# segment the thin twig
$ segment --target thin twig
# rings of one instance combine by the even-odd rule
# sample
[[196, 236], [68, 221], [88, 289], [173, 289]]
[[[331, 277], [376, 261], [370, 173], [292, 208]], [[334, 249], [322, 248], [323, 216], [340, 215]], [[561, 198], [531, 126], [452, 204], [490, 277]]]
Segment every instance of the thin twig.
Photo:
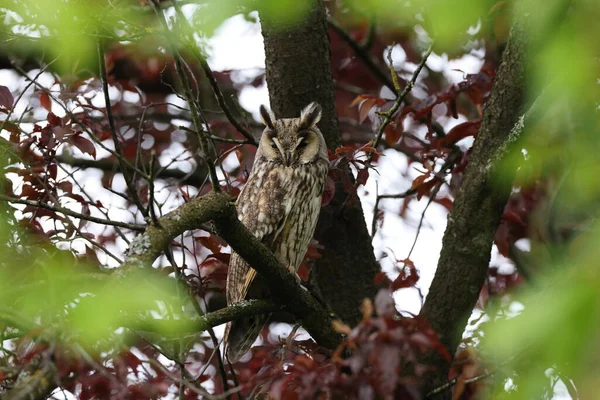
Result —
[[204, 398], [212, 400], [216, 398], [204, 389], [200, 387], [195, 385], [186, 379], [181, 378], [174, 374], [170, 371], [158, 361], [153, 359], [145, 361], [157, 368], [169, 378], [175, 382], [180, 383], [184, 385], [195, 393], [202, 396]]
[[409, 189], [404, 192], [395, 194], [388, 194], [378, 195], [379, 199], [398, 199], [407, 197], [416, 193], [418, 191], [415, 189]]
[[154, 208], [155, 194], [154, 179], [156, 155], [154, 149], [151, 153], [149, 169], [148, 189], [149, 191], [148, 210], [148, 214], [152, 220], [153, 223], [156, 224], [158, 223], [158, 219], [155, 212]]
[[140, 199], [134, 184], [132, 176], [129, 175], [129, 171], [125, 162], [121, 145], [117, 132], [116, 126], [112, 112], [112, 107], [109, 94], [108, 81], [106, 68], [104, 51], [101, 42], [97, 41], [97, 49], [99, 61], [100, 75], [103, 91], [106, 113], [109, 125], [109, 130], [111, 134], [118, 162], [125, 182], [130, 194], [130, 201], [133, 201], [144, 217], [148, 217], [148, 214]]
[[[440, 393], [445, 390], [448, 389], [458, 383], [458, 378], [454, 378], [442, 386], [441, 386], [427, 393], [425, 397], [426, 398], [432, 397], [434, 395]], [[497, 371], [489, 371], [489, 372], [464, 380], [465, 384], [470, 384], [487, 378], [495, 374]]]
[[[251, 144], [256, 145], [256, 143], [252, 141], [246, 139], [242, 140], [238, 139], [225, 138], [213, 135], [210, 135], [209, 138], [214, 141], [225, 142], [223, 143], [242, 144]], [[178, 126], [178, 129], [192, 133], [197, 135], [198, 133], [193, 129], [180, 125], [182, 126]]]
[[[384, 131], [391, 121], [394, 114], [398, 110], [404, 99], [413, 88], [421, 71], [433, 49], [433, 44], [431, 44], [425, 53], [422, 59], [415, 70], [411, 79], [400, 93], [390, 109], [388, 111], [379, 113], [384, 118], [378, 129], [373, 145], [374, 148], [377, 148], [382, 138]], [[369, 160], [373, 157], [373, 153], [371, 153], [367, 156]]]
[[[226, 102], [223, 94], [217, 82], [213, 72], [208, 64], [204, 55], [200, 51], [197, 46], [192, 45], [186, 46], [198, 61], [212, 89], [218, 104], [231, 124], [246, 138], [247, 142], [255, 146], [258, 144], [255, 138], [246, 127], [242, 126], [240, 122], [234, 117]], [[189, 23], [178, 4], [173, 1], [174, 9], [175, 9], [179, 20], [185, 23], [189, 32], [193, 31]]]
[[395, 89], [392, 81], [388, 75], [384, 73], [382, 69], [374, 62], [370, 54], [345, 31], [336, 21], [331, 18], [328, 18], [328, 24], [340, 37], [345, 42], [346, 42], [356, 55], [365, 65], [378, 80], [395, 93], [399, 93]]
[[0, 133], [4, 129], [5, 123], [10, 122], [10, 118], [20, 100], [31, 86], [34, 85], [38, 78], [57, 60], [60, 56], [50, 62], [42, 68], [40, 68], [39, 72], [35, 76], [25, 87], [14, 102], [12, 107], [9, 111], [6, 117], [2, 122], [0, 126]]
[[[187, 72], [184, 67], [185, 63], [181, 54], [171, 42], [170, 48], [175, 60], [175, 67], [179, 78], [183, 87], [185, 98], [188, 104], [190, 111], [194, 128], [198, 134], [198, 138], [202, 154], [206, 162], [213, 190], [216, 192], [220, 191], [219, 181], [216, 172], [215, 165], [215, 161], [210, 150], [208, 140], [208, 135], [202, 125], [199, 106], [197, 105], [193, 95], [192, 90]], [[167, 34], [171, 33], [167, 22], [165, 16], [156, 0], [151, 0], [151, 3], [160, 22]], [[173, 40], [171, 36], [170, 40]]]
[[[463, 380], [467, 384], [476, 382], [491, 376], [497, 373], [499, 368], [508, 364], [516, 359], [520, 357], [530, 349], [527, 348], [517, 354], [513, 355], [499, 365], [494, 369], [480, 375], [470, 378]], [[432, 390], [425, 395], [425, 398], [429, 398], [436, 394], [438, 394], [447, 389], [448, 389], [458, 383], [459, 378], [457, 377], [438, 387]]]
[[407, 197], [412, 195], [417, 192], [416, 188], [411, 188], [402, 193], [394, 194], [388, 194], [380, 195], [376, 194], [376, 198], [373, 211], [373, 216], [371, 234], [372, 239], [377, 231], [377, 214], [379, 210], [379, 204], [382, 199], [398, 199]]
[[0, 201], [4, 201], [12, 203], [28, 205], [33, 207], [46, 209], [51, 211], [58, 212], [76, 218], [99, 224], [115, 226], [141, 232], [145, 230], [147, 226], [134, 224], [99, 218], [82, 214], [60, 206], [53, 206], [43, 202], [23, 199], [15, 198], [3, 195], [0, 195]]
[[[421, 215], [414, 240], [410, 250], [406, 258], [409, 260], [415, 247], [420, 234], [424, 219], [426, 211], [433, 201], [437, 195], [444, 181], [440, 181], [435, 187], [433, 191], [430, 195], [427, 203]], [[438, 178], [433, 178], [436, 179]]]

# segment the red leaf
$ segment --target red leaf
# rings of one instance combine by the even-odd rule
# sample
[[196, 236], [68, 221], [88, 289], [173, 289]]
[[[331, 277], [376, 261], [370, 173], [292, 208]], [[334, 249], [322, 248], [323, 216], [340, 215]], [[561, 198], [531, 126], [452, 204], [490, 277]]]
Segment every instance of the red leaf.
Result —
[[350, 146], [342, 146], [335, 149], [335, 154], [339, 155], [340, 154], [346, 152], [350, 152], [354, 150], [354, 147]]
[[430, 174], [429, 172], [425, 173], [426, 174], [421, 175], [414, 179], [411, 185], [410, 190], [414, 190], [415, 189], [419, 186], [423, 184], [426, 179], [429, 178]]
[[73, 188], [73, 184], [71, 182], [67, 181], [62, 181], [57, 184], [57, 186], [58, 188], [65, 192], [70, 193], [71, 193]]
[[363, 101], [367, 99], [374, 99], [375, 97], [374, 95], [366, 94], [361, 94], [363, 95], [358, 95], [352, 102], [349, 106], [349, 107], [353, 107], [359, 104]]
[[396, 290], [404, 288], [411, 287], [415, 285], [419, 279], [419, 275], [412, 261], [408, 260], [404, 260], [405, 265], [400, 275], [392, 282], [391, 289]]
[[359, 185], [365, 185], [367, 181], [369, 176], [369, 172], [367, 168], [362, 168], [364, 169], [360, 169], [357, 174], [356, 183]]
[[70, 142], [75, 146], [81, 151], [90, 155], [95, 159], [96, 157], [96, 152], [94, 144], [89, 140], [85, 138], [84, 138], [80, 135], [75, 135], [70, 138]]
[[452, 210], [453, 202], [450, 198], [446, 197], [444, 198], [437, 198], [433, 200], [435, 202], [443, 206], [449, 211], [451, 211]]
[[394, 126], [391, 124], [387, 125], [384, 131], [386, 143], [391, 146], [395, 145], [399, 140], [402, 134], [403, 130], [403, 127], [401, 122], [398, 126]]
[[14, 98], [10, 90], [6, 86], [0, 85], [0, 105], [8, 110], [12, 109], [14, 101]]
[[506, 210], [508, 211], [505, 211], [502, 217], [502, 220], [505, 221], [512, 222], [524, 227], [527, 226], [525, 222], [523, 220], [518, 214], [513, 211]]
[[41, 92], [40, 95], [40, 105], [48, 111], [50, 112], [52, 103], [50, 98], [48, 94], [45, 92]]
[[369, 112], [371, 109], [375, 104], [377, 100], [375, 98], [371, 98], [364, 101], [359, 107], [359, 117], [358, 121], [361, 125], [367, 117]]
[[378, 272], [375, 277], [373, 283], [374, 285], [387, 284], [391, 284], [391, 282], [387, 276], [384, 272]]
[[53, 163], [48, 166], [48, 173], [51, 178], [55, 180], [57, 176], [57, 164]]
[[213, 236], [212, 235], [210, 236], [204, 236], [196, 237], [195, 240], [201, 243], [204, 247], [208, 249], [214, 254], [222, 253], [221, 252], [221, 245], [217, 239]]
[[429, 195], [431, 191], [437, 183], [439, 181], [435, 178], [434, 178], [420, 185], [416, 188], [417, 194], [417, 200], [419, 200], [425, 195]]
[[[8, 121], [4, 121], [3, 123], [4, 123], [3, 129], [9, 131], [11, 134], [11, 141], [15, 143], [18, 143], [18, 136], [21, 132], [20, 127], [16, 124], [12, 122]], [[13, 141], [13, 136], [14, 134], [17, 141]]]
[[495, 234], [494, 241], [497, 247], [499, 252], [505, 257], [509, 257], [509, 247], [510, 243], [509, 241], [510, 231], [507, 223], [502, 222], [498, 228]]
[[52, 112], [49, 112], [47, 116], [47, 120], [50, 125], [53, 126], [61, 126], [62, 124], [62, 120]]
[[443, 138], [443, 145], [446, 147], [453, 145], [462, 139], [471, 136], [475, 136], [478, 132], [479, 128], [481, 124], [481, 119], [472, 121], [468, 121], [460, 124], [451, 129], [447, 136]]

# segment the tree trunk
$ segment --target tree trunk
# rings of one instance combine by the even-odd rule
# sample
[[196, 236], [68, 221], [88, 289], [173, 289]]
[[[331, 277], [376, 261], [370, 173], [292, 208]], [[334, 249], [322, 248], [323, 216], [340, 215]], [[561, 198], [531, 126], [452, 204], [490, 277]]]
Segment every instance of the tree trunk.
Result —
[[[502, 171], [502, 177], [498, 173], [499, 161], [505, 156], [509, 145], [517, 139], [511, 134], [522, 112], [525, 80], [524, 68], [525, 54], [525, 38], [520, 26], [514, 24], [483, 116], [482, 124], [471, 154], [469, 163], [449, 217], [436, 273], [421, 313], [441, 336], [442, 342], [451, 355], [455, 352], [487, 276], [493, 239], [509, 196], [516, 167]], [[428, 362], [437, 368], [430, 379], [426, 379], [426, 393], [446, 383], [450, 364], [442, 356], [437, 355]], [[450, 398], [450, 392], [446, 390], [432, 398], [441, 399]]]
[[[266, 75], [272, 109], [278, 117], [297, 117], [301, 109], [312, 101], [316, 101], [323, 106], [323, 116], [319, 124], [329, 148], [333, 150], [339, 146], [341, 142], [335, 110], [335, 96], [330, 57], [330, 46], [327, 31], [326, 10], [322, 0], [310, 0], [312, 4], [311, 10], [305, 18], [293, 25], [284, 26], [277, 21], [268, 19], [267, 13], [261, 13], [261, 18], [266, 58]], [[324, 248], [321, 258], [316, 261], [312, 274], [312, 281], [336, 314], [347, 323], [354, 324], [360, 321], [361, 316], [359, 307], [364, 298], [374, 296], [373, 279], [379, 268], [375, 258], [360, 203], [346, 204], [347, 195], [338, 181], [334, 200], [322, 209], [315, 237]]]

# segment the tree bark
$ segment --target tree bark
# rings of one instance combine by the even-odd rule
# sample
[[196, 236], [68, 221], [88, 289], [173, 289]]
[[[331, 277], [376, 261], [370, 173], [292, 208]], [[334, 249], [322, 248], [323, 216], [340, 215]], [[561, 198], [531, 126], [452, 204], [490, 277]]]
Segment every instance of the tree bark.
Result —
[[[498, 167], [510, 146], [518, 137], [520, 130], [513, 129], [522, 113], [525, 80], [524, 67], [526, 45], [523, 30], [519, 24], [514, 24], [486, 106], [480, 130], [470, 156], [470, 160], [449, 216], [437, 269], [425, 303], [420, 315], [426, 318], [440, 335], [443, 344], [451, 354], [455, 352], [487, 276], [493, 239], [509, 196], [516, 169], [503, 170], [500, 178]], [[438, 354], [425, 362], [437, 368], [426, 381], [424, 394], [446, 383], [450, 363]], [[446, 390], [431, 397], [438, 399], [450, 398], [450, 392]]]
[[[267, 13], [261, 11], [261, 18], [266, 58], [266, 73], [271, 107], [277, 117], [297, 117], [301, 109], [312, 101], [317, 101], [323, 108], [323, 115], [319, 125], [329, 148], [333, 150], [340, 146], [341, 142], [335, 110], [335, 96], [330, 57], [330, 46], [327, 31], [326, 10], [322, 0], [311, 0], [312, 7], [307, 16], [295, 24], [286, 26], [275, 20], [269, 20]], [[357, 324], [361, 318], [359, 307], [365, 297], [374, 297], [375, 289], [372, 281], [379, 268], [375, 258], [360, 202], [350, 204], [346, 202], [348, 195], [338, 181], [334, 200], [322, 209], [315, 237], [324, 248], [322, 255], [315, 263], [311, 280], [337, 316], [349, 324]], [[348, 169], [345, 173], [351, 174]]]

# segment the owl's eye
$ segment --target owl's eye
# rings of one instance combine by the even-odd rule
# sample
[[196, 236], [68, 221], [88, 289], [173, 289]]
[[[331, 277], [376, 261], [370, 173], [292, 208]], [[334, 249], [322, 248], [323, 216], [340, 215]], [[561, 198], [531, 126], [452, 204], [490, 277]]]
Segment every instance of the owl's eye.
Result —
[[298, 145], [297, 147], [302, 149], [306, 147], [308, 143], [306, 139], [303, 139]]
[[277, 146], [275, 142], [273, 142], [272, 141], [271, 146], [273, 149], [277, 149]]

